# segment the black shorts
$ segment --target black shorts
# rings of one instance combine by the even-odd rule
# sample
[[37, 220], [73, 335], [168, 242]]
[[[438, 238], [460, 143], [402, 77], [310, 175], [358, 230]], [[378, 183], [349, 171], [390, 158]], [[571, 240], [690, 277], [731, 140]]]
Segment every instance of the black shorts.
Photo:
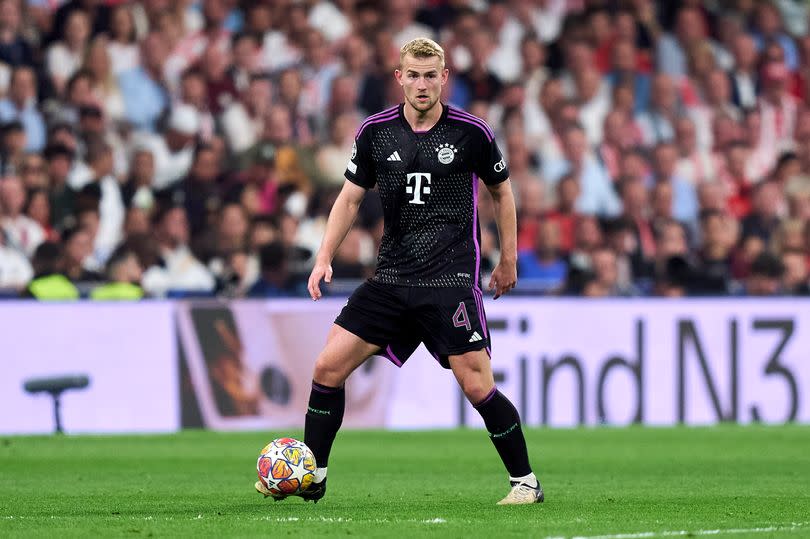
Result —
[[478, 288], [438, 288], [416, 287], [382, 284], [370, 279], [356, 289], [334, 322], [365, 341], [381, 347], [381, 354], [400, 367], [422, 342], [443, 368], [449, 368], [448, 356], [484, 349], [490, 354], [490, 341], [481, 292]]

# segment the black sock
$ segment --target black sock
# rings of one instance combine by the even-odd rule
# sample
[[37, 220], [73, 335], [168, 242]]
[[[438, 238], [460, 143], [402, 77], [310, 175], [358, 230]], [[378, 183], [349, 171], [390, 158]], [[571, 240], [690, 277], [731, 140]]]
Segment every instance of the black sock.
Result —
[[497, 388], [493, 388], [489, 395], [482, 401], [474, 406], [482, 417], [495, 447], [508, 472], [511, 477], [521, 477], [531, 473], [527, 451], [527, 447], [521, 427], [519, 414], [513, 405]]
[[304, 442], [312, 450], [316, 460], [317, 467], [322, 468], [327, 466], [330, 450], [343, 419], [345, 403], [345, 392], [343, 387], [337, 388], [322, 385], [312, 381], [312, 388], [305, 420], [305, 427]]

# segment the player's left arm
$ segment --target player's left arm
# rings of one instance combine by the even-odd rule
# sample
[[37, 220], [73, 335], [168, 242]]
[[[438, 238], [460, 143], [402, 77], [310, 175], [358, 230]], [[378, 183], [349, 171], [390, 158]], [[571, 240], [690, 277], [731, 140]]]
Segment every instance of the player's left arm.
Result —
[[502, 295], [515, 287], [517, 280], [517, 222], [515, 202], [510, 180], [508, 179], [492, 185], [486, 186], [492, 196], [495, 208], [495, 218], [498, 231], [501, 252], [499, 261], [493, 271], [488, 286], [489, 290], [495, 290], [494, 299], [498, 299]]

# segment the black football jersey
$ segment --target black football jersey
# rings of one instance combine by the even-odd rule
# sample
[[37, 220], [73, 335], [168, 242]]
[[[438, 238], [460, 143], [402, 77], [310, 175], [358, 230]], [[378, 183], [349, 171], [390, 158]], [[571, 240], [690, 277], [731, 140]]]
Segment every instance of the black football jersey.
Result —
[[428, 132], [414, 132], [405, 118], [402, 104], [367, 118], [358, 131], [345, 175], [348, 180], [367, 189], [378, 188], [384, 212], [384, 232], [379, 252], [374, 280], [389, 284], [430, 287], [480, 287], [480, 234], [477, 211], [479, 179], [491, 186], [509, 178], [506, 163], [494, 139], [493, 132], [483, 120], [459, 109], [445, 105], [440, 119]]

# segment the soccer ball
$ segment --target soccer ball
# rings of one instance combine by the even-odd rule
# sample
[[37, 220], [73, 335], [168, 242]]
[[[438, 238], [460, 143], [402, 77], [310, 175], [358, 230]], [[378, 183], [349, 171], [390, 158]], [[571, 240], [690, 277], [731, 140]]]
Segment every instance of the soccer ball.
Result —
[[312, 451], [301, 441], [291, 438], [280, 438], [274, 440], [265, 446], [260, 453], [257, 463], [258, 478], [267, 489], [273, 494], [296, 495], [307, 489], [314, 479], [314, 473], [316, 469], [316, 462]]

